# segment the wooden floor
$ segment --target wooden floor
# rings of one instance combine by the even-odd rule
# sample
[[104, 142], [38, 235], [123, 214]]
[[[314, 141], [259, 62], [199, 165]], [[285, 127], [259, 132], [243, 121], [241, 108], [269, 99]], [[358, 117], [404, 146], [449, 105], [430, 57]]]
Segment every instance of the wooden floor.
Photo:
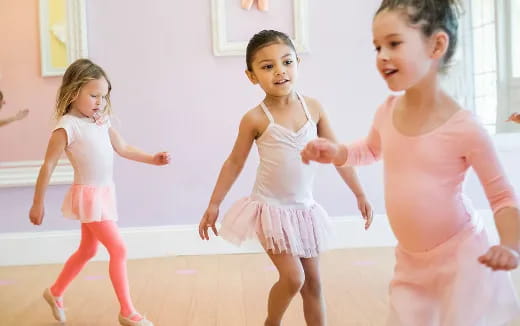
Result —
[[[277, 278], [276, 271], [265, 254], [242, 255], [187, 256], [129, 261], [129, 275], [132, 294], [136, 307], [158, 326], [261, 326], [265, 316], [267, 293]], [[394, 261], [392, 248], [371, 248], [367, 249], [347, 249], [331, 251], [322, 256], [322, 275], [327, 307], [329, 326], [350, 326], [383, 325], [387, 311], [387, 289]], [[41, 296], [43, 289], [52, 283], [60, 270], [61, 265], [42, 265], [38, 266], [0, 267], [0, 326], [42, 326], [59, 325], [53, 321], [49, 308]], [[91, 262], [71, 285], [65, 297], [69, 326], [117, 326], [118, 305], [108, 277], [107, 262]], [[300, 297], [289, 306], [283, 325], [290, 326], [304, 325]], [[513, 278], [518, 289], [520, 284], [520, 272], [513, 272]], [[515, 322], [514, 326], [520, 326], [520, 322]]]

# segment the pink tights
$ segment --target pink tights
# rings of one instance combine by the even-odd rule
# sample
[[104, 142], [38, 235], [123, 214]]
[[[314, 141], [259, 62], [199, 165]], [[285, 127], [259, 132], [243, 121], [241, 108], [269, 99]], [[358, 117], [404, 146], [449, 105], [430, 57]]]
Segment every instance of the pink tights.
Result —
[[81, 242], [77, 251], [68, 259], [55, 283], [50, 289], [53, 296], [61, 297], [68, 286], [86, 264], [96, 253], [99, 241], [105, 246], [110, 256], [109, 267], [109, 272], [112, 283], [121, 308], [121, 315], [127, 316], [135, 311], [130, 296], [127, 274], [126, 259], [126, 247], [114, 221], [100, 221], [102, 222], [82, 223], [81, 232]]

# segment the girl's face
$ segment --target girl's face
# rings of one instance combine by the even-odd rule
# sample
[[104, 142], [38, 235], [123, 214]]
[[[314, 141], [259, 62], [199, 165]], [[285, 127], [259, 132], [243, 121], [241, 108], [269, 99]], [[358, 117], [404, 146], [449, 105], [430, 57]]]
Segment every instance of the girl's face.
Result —
[[252, 71], [246, 70], [247, 75], [253, 84], [259, 84], [262, 89], [269, 95], [274, 96], [286, 96], [293, 92], [297, 78], [298, 67], [299, 59], [291, 47], [283, 43], [274, 43], [258, 50], [253, 57], [252, 65]]
[[106, 98], [109, 89], [108, 82], [103, 78], [99, 78], [101, 79], [92, 80], [83, 85], [80, 90], [78, 95], [72, 103], [72, 109], [77, 111], [83, 115], [90, 118], [94, 116], [94, 114], [98, 113], [102, 113], [107, 103]]
[[395, 10], [393, 11], [383, 11], [374, 18], [373, 25], [373, 41], [377, 54], [377, 68], [389, 87], [393, 91], [401, 91], [406, 90], [414, 86], [426, 77], [431, 71], [437, 71], [436, 62], [431, 55], [433, 46], [432, 41], [427, 39], [422, 33], [419, 27], [409, 25], [403, 12]]

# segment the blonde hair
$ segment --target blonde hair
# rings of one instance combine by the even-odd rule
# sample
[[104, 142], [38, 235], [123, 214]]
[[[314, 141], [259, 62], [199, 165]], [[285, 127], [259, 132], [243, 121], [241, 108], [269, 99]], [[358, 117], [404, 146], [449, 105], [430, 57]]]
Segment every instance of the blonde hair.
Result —
[[106, 105], [103, 112], [110, 115], [112, 111], [111, 109], [110, 94], [112, 88], [110, 81], [102, 68], [88, 59], [78, 59], [71, 64], [66, 70], [62, 80], [62, 83], [58, 91], [56, 103], [56, 118], [59, 118], [70, 111], [72, 102], [76, 99], [82, 87], [91, 80], [95, 80], [103, 78], [108, 82], [108, 92], [106, 96]]

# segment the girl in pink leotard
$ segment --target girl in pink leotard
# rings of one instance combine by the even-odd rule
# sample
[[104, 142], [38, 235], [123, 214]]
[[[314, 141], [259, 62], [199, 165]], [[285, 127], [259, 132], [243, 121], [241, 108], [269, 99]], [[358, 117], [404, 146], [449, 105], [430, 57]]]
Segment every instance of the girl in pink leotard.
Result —
[[[404, 91], [403, 95], [390, 97], [378, 108], [369, 135], [362, 141], [346, 146], [323, 139], [312, 140], [301, 153], [304, 163], [312, 160], [324, 163], [333, 163], [338, 166], [368, 164], [380, 159], [384, 161], [385, 198], [388, 218], [397, 240], [395, 273], [390, 286], [390, 313], [387, 325], [408, 326], [468, 326], [505, 325], [520, 312], [517, 298], [507, 270], [517, 268], [520, 243], [520, 218], [517, 199], [501, 168], [489, 136], [469, 111], [464, 110], [440, 87], [439, 74], [453, 55], [457, 40], [457, 3], [453, 0], [384, 0], [373, 20], [373, 35], [377, 56], [377, 68], [392, 91]], [[493, 212], [501, 243], [490, 247], [481, 223], [462, 191], [462, 184], [469, 167], [474, 169], [483, 186]]]

